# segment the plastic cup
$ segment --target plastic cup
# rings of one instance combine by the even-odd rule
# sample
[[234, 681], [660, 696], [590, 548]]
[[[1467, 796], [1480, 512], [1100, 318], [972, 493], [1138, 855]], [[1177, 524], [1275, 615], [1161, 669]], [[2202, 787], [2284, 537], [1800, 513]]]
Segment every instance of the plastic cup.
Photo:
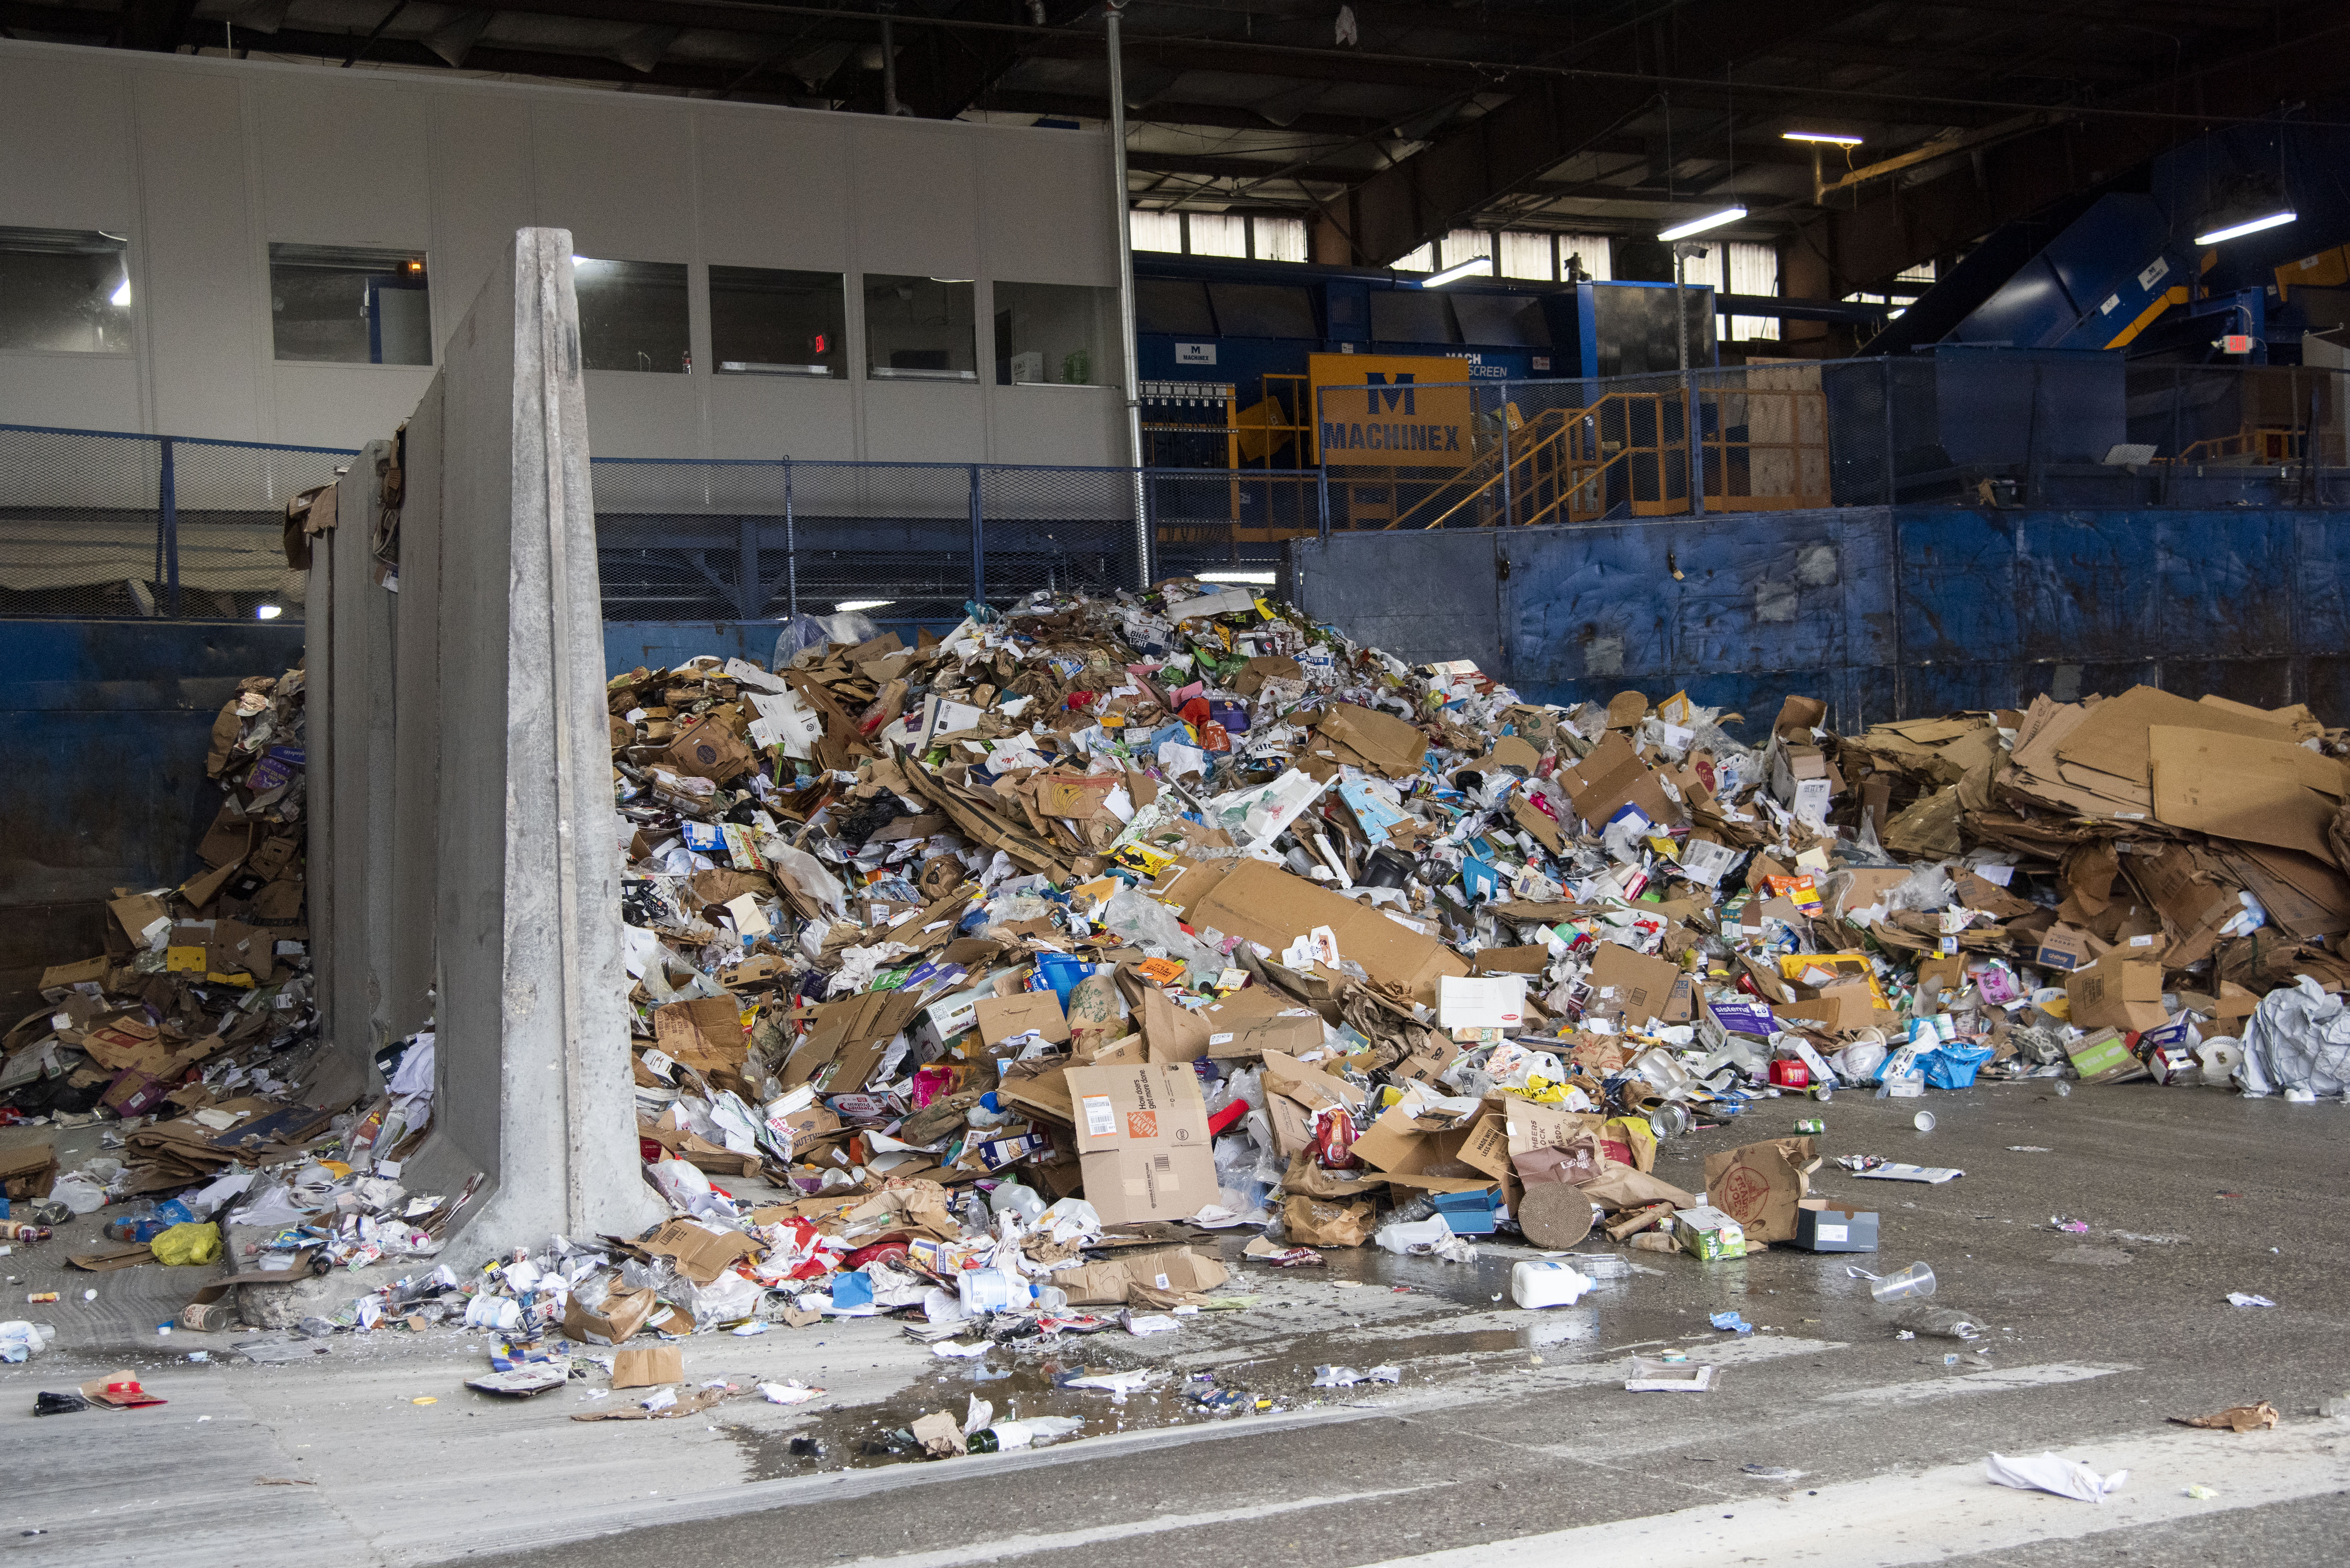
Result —
[[1913, 1125], [1917, 1130], [1922, 1133], [1933, 1131], [1937, 1124], [1937, 1119], [1931, 1112], [1920, 1110], [1913, 1116]]
[[1936, 1288], [1936, 1278], [1929, 1265], [1921, 1262], [1915, 1262], [1898, 1272], [1872, 1279], [1870, 1288], [1873, 1298], [1879, 1303], [1890, 1303], [1933, 1295]]

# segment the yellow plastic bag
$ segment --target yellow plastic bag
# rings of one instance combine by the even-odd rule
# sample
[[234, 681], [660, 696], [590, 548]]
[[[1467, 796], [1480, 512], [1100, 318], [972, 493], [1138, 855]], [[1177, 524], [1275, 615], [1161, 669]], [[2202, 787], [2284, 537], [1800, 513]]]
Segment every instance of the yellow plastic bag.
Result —
[[172, 1226], [154, 1238], [151, 1244], [155, 1260], [167, 1265], [179, 1266], [216, 1262], [224, 1253], [220, 1228], [213, 1222], [191, 1222]]

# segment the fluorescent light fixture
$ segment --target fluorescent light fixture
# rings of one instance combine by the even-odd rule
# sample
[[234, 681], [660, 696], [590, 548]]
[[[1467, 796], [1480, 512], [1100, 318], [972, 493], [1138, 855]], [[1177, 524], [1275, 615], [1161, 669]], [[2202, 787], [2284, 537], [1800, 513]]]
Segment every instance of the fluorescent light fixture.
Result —
[[270, 603], [263, 603], [256, 607], [255, 613], [256, 618], [264, 620], [272, 620], [279, 618], [283, 614], [282, 607]]
[[2213, 245], [2231, 239], [2290, 223], [2297, 221], [2297, 211], [2287, 208], [2218, 228], [2197, 235], [2193, 243], [2199, 246]]
[[1492, 259], [1490, 255], [1473, 257], [1469, 260], [1435, 273], [1422, 279], [1419, 286], [1424, 288], [1440, 287], [1467, 277], [1478, 275], [1492, 275]]
[[894, 602], [889, 599], [852, 599], [837, 602], [836, 614], [868, 610], [885, 607]]
[[1865, 139], [1856, 135], [1823, 131], [1792, 130], [1783, 133], [1783, 140], [1809, 143], [1822, 143], [1846, 147], [1860, 146]]
[[1200, 581], [1266, 586], [1274, 586], [1277, 580], [1277, 574], [1272, 570], [1228, 569], [1224, 570], [1205, 571], [1195, 574]]
[[1748, 217], [1748, 211], [1742, 204], [1723, 209], [1660, 232], [1658, 236], [1660, 241], [1670, 242], [1691, 236]]
[[116, 307], [128, 307], [131, 302], [131, 292], [130, 282], [126, 275], [120, 285], [109, 296], [109, 303]]

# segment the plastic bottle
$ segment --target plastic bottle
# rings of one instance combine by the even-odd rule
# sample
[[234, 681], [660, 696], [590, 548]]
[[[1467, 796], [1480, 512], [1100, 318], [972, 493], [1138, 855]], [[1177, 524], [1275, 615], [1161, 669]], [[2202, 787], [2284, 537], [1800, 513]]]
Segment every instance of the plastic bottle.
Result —
[[1017, 1212], [1025, 1223], [1034, 1226], [1046, 1210], [1047, 1204], [1035, 1189], [1015, 1181], [1004, 1181], [997, 1185], [988, 1196], [988, 1205], [993, 1213], [1000, 1215], [1009, 1210]]
[[1511, 1289], [1512, 1298], [1520, 1308], [1538, 1309], [1559, 1305], [1572, 1305], [1593, 1286], [1593, 1281], [1571, 1265], [1555, 1259], [1518, 1262], [1512, 1270]]
[[1900, 1327], [1917, 1334], [1970, 1341], [1979, 1338], [1983, 1331], [1981, 1324], [1970, 1314], [1956, 1309], [1920, 1303], [1904, 1309], [1894, 1321]]

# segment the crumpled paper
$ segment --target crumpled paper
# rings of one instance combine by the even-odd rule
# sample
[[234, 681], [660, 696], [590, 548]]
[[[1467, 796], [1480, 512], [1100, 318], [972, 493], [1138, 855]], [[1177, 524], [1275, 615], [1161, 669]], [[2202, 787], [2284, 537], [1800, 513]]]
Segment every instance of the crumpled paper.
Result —
[[1986, 1459], [1986, 1475], [1994, 1483], [2022, 1490], [2039, 1490], [2081, 1501], [2101, 1503], [2108, 1494], [2119, 1490], [2129, 1475], [2125, 1469], [2102, 1477], [2083, 1463], [2064, 1459], [2048, 1451], [2036, 1458], [2006, 1458], [1994, 1452]]

